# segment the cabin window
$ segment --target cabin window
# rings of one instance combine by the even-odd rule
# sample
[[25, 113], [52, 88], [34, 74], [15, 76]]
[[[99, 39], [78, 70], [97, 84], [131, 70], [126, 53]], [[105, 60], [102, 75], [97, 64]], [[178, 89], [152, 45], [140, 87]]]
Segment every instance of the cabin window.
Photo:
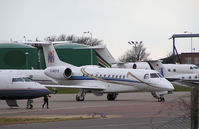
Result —
[[122, 75], [120, 75], [119, 77], [121, 80]]
[[116, 78], [118, 78], [118, 75], [116, 75]]
[[96, 77], [98, 77], [98, 74], [96, 74]]
[[125, 75], [123, 75], [123, 79], [125, 79]]
[[189, 76], [189, 79], [191, 79], [191, 76]]
[[185, 78], [186, 77], [182, 77], [183, 81]]
[[197, 75], [196, 74], [195, 79], [197, 79]]
[[173, 69], [173, 72], [176, 72], [176, 69]]
[[106, 75], [103, 76], [106, 77]]
[[149, 74], [145, 74], [144, 77], [144, 79], [149, 79]]
[[114, 75], [112, 75], [112, 78], [114, 78]]
[[168, 73], [169, 72], [172, 70], [168, 69]]
[[150, 76], [152, 78], [159, 78], [158, 74], [154, 73], [151, 73]]

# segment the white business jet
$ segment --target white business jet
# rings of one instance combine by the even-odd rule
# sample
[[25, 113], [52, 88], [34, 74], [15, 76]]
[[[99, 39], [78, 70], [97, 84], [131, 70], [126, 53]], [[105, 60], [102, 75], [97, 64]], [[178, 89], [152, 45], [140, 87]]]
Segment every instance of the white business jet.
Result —
[[54, 47], [52, 43], [46, 42], [34, 42], [34, 44], [42, 44], [44, 52], [45, 60], [47, 67], [44, 72], [48, 76], [50, 77], [58, 83], [58, 85], [45, 85], [48, 87], [54, 87], [73, 88], [80, 89], [76, 97], [76, 101], [84, 101], [85, 95], [87, 93], [93, 93], [96, 95], [103, 95], [103, 93], [108, 93], [107, 98], [109, 100], [115, 100], [119, 92], [120, 93], [126, 92], [149, 91], [172, 91], [174, 88], [171, 83], [161, 76], [158, 72], [153, 70], [133, 69], [124, 69], [102, 68], [89, 66], [77, 67], [67, 63], [61, 61], [58, 57]]
[[149, 61], [150, 64], [153, 69], [158, 71], [159, 72], [166, 78], [174, 84], [176, 85], [183, 86], [187, 86], [185, 87], [196, 85], [194, 86], [199, 86], [199, 69], [196, 65], [190, 64], [162, 64], [162, 61], [160, 60], [156, 60], [158, 61]]
[[28, 99], [27, 104], [27, 108], [31, 108], [30, 109], [33, 107], [32, 102], [33, 102], [32, 99], [35, 98], [41, 97], [50, 93], [50, 91], [44, 86], [36, 82], [34, 82], [28, 78], [27, 77], [23, 77], [16, 74], [16, 75], [9, 73], [5, 71], [0, 71], [0, 99], [5, 100], [10, 107], [18, 107], [17, 101], [15, 100], [22, 99]]

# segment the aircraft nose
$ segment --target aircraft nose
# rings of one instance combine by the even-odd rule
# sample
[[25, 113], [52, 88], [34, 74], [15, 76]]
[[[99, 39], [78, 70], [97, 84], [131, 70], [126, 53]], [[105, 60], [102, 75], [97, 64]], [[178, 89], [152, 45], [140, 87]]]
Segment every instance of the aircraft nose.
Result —
[[50, 90], [48, 88], [44, 88], [46, 89], [43, 89], [43, 94], [46, 95], [50, 94]]
[[172, 85], [169, 81], [165, 79], [165, 81], [163, 83], [163, 88], [164, 88], [169, 91], [175, 90], [174, 89], [173, 85]]

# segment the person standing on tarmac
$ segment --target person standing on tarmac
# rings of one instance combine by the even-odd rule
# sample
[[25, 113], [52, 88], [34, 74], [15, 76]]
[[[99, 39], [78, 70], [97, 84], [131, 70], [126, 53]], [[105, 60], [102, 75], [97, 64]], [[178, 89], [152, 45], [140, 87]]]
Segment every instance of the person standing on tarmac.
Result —
[[50, 95], [45, 95], [43, 99], [44, 99], [44, 102], [42, 106], [43, 109], [46, 104], [47, 106], [47, 110], [49, 108], [48, 105], [48, 96]]

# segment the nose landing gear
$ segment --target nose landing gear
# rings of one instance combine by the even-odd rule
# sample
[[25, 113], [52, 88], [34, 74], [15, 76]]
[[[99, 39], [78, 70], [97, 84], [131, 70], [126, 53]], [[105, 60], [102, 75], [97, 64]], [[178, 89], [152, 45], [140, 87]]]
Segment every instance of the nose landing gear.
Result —
[[33, 104], [33, 100], [32, 99], [28, 99], [27, 101], [27, 105], [26, 108], [28, 109], [32, 109], [33, 107], [32, 102]]

